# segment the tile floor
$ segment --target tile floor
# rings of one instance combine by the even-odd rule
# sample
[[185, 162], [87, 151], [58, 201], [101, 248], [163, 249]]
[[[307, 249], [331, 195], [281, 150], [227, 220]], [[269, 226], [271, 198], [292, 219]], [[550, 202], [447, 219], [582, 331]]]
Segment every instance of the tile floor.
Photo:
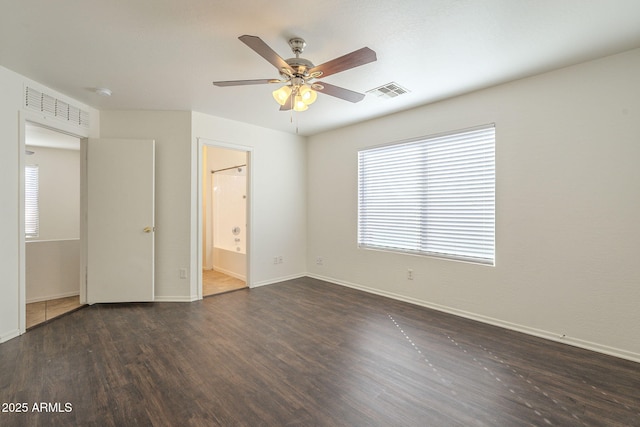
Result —
[[203, 295], [204, 297], [218, 294], [244, 288], [247, 286], [245, 281], [235, 278], [214, 270], [203, 270]]
[[79, 301], [79, 296], [73, 296], [62, 298], [26, 304], [26, 325], [27, 329], [34, 326], [77, 309], [82, 306]]

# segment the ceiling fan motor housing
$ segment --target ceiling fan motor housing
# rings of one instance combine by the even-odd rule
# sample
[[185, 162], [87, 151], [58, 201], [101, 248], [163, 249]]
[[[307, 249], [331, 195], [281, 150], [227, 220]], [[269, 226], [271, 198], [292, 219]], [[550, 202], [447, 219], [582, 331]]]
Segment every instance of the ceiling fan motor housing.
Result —
[[305, 79], [305, 80], [309, 78], [308, 70], [312, 69], [314, 65], [312, 62], [306, 59], [299, 56], [304, 50], [306, 43], [304, 39], [300, 38], [292, 38], [288, 41], [292, 51], [297, 57], [284, 60], [293, 70], [293, 77], [299, 77]]
[[304, 76], [308, 76], [308, 70], [314, 67], [314, 64], [310, 61], [303, 58], [298, 57], [294, 58], [290, 58], [284, 61], [293, 69], [295, 75]]
[[296, 56], [301, 54], [306, 46], [306, 43], [304, 39], [300, 38], [292, 38], [289, 40], [289, 44], [293, 52]]

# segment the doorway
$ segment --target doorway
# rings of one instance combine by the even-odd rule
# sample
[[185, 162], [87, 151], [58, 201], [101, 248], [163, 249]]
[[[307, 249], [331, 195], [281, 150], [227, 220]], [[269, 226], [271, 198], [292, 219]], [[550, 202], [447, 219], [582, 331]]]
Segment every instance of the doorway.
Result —
[[247, 287], [248, 255], [248, 232], [249, 152], [243, 150], [206, 144], [202, 148], [202, 218], [201, 228], [202, 240], [202, 269], [201, 292], [203, 297], [229, 292]]
[[25, 149], [24, 153], [25, 175], [24, 195], [25, 205], [25, 312], [27, 329], [81, 307], [80, 300], [80, 164], [80, 138], [29, 122], [25, 122]]

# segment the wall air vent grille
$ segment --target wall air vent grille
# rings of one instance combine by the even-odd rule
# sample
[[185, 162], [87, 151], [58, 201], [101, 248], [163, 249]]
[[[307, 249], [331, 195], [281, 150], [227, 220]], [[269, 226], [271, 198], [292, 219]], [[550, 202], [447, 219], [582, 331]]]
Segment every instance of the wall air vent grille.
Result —
[[396, 97], [410, 92], [407, 89], [394, 82], [392, 82], [370, 90], [366, 92], [370, 93], [378, 97], [387, 99]]
[[27, 86], [25, 89], [25, 108], [42, 113], [48, 117], [52, 117], [83, 128], [89, 128], [89, 120], [90, 116], [89, 112], [85, 111], [78, 107], [67, 103], [61, 100], [32, 88]]

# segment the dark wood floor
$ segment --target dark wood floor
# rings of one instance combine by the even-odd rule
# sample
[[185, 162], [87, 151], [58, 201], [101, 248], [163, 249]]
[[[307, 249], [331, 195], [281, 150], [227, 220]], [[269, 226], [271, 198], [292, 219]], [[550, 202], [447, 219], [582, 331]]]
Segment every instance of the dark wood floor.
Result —
[[[29, 413], [0, 413], [0, 426], [296, 426], [575, 426], [640, 426], [640, 364], [602, 355], [307, 278], [248, 290], [241, 290], [190, 303], [169, 303], [94, 305], [72, 313], [0, 345], [0, 403], [28, 403]], [[54, 413], [32, 412], [34, 403], [47, 402]]]

